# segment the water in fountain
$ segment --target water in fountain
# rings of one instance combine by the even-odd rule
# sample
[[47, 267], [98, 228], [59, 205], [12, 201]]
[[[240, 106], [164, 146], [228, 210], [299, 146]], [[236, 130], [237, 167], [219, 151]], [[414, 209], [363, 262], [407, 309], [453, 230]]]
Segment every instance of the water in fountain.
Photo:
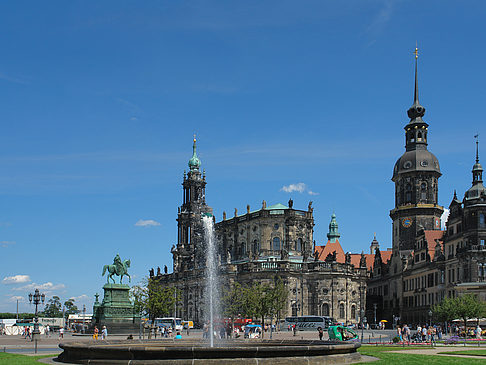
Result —
[[207, 283], [206, 298], [207, 310], [206, 312], [209, 316], [209, 330], [210, 346], [214, 347], [214, 322], [216, 317], [219, 313], [219, 287], [217, 271], [219, 266], [216, 241], [214, 231], [213, 217], [204, 216], [203, 220], [206, 244], [206, 279]]

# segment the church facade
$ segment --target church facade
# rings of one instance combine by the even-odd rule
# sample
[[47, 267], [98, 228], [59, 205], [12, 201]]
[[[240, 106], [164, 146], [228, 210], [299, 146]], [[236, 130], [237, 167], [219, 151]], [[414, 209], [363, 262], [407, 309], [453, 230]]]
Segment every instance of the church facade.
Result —
[[[221, 288], [228, 287], [237, 282], [244, 285], [251, 285], [255, 282], [271, 284], [279, 277], [288, 289], [288, 301], [282, 317], [289, 315], [326, 315], [346, 323], [358, 323], [360, 310], [365, 307], [367, 271], [366, 259], [364, 255], [344, 253], [339, 243], [336, 216], [331, 219], [328, 246], [316, 245], [313, 237], [314, 217], [312, 202], [309, 202], [307, 209], [296, 209], [290, 199], [287, 205], [280, 204], [268, 205], [264, 200], [258, 209], [252, 211], [249, 205], [242, 215], [235, 209], [233, 217], [228, 217], [224, 211], [222, 221], [217, 222], [206, 202], [206, 175], [200, 172], [201, 163], [196, 152], [196, 141], [194, 138], [193, 155], [189, 162], [189, 172], [183, 175], [183, 199], [178, 211], [178, 240], [171, 250], [173, 257], [173, 273], [150, 270], [150, 279], [164, 286], [174, 286], [180, 290], [181, 299], [176, 308], [175, 316], [195, 321], [199, 326], [206, 318], [205, 293], [206, 243], [201, 220], [205, 216], [213, 218], [218, 249], [218, 263]], [[323, 254], [325, 246], [329, 249]]]

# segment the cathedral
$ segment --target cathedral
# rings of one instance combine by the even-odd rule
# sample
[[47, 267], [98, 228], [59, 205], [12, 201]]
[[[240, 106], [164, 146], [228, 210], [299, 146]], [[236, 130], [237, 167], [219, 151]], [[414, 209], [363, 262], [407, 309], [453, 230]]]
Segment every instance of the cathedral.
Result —
[[307, 209], [296, 209], [290, 199], [286, 205], [280, 203], [268, 205], [264, 200], [259, 208], [252, 210], [249, 205], [242, 214], [235, 208], [233, 217], [228, 217], [224, 211], [222, 221], [217, 222], [206, 202], [206, 175], [200, 171], [201, 163], [196, 151], [196, 138], [193, 142], [193, 154], [188, 164], [189, 172], [183, 175], [183, 199], [178, 211], [178, 240], [171, 250], [173, 257], [173, 272], [164, 274], [150, 270], [151, 279], [163, 286], [177, 287], [181, 293], [181, 299], [176, 308], [175, 316], [195, 321], [199, 326], [205, 319], [205, 257], [206, 245], [201, 217], [208, 216], [214, 219], [218, 253], [220, 287], [228, 287], [237, 282], [244, 285], [251, 285], [255, 282], [272, 284], [278, 276], [288, 289], [288, 300], [283, 315], [326, 315], [346, 323], [358, 323], [361, 310], [365, 306], [367, 263], [372, 261], [364, 255], [345, 253], [340, 245], [336, 215], [332, 216], [329, 226], [328, 243], [324, 246], [316, 245], [313, 235], [314, 217], [312, 202], [309, 202]]
[[392, 323], [422, 324], [430, 320], [432, 306], [446, 297], [454, 297], [463, 293], [475, 293], [486, 300], [486, 189], [483, 184], [478, 141], [476, 141], [476, 158], [472, 171], [472, 185], [461, 202], [455, 192], [449, 208], [450, 213], [445, 230], [441, 230], [441, 218], [445, 210], [438, 202], [440, 168], [438, 158], [428, 150], [429, 126], [424, 120], [425, 110], [419, 101], [417, 49], [415, 55], [415, 86], [413, 103], [406, 113], [410, 120], [405, 126], [405, 152], [395, 163], [391, 180], [395, 186], [395, 207], [389, 212], [392, 223], [392, 249], [381, 250], [375, 236], [370, 246], [370, 253], [349, 253], [342, 249], [336, 216], [332, 214], [326, 243], [317, 245], [313, 235], [314, 215], [311, 201], [306, 209], [295, 209], [292, 199], [285, 205], [280, 203], [269, 205], [264, 201], [257, 209], [252, 210], [249, 205], [241, 214], [236, 208], [231, 218], [224, 212], [221, 221], [217, 222], [210, 207], [206, 203], [206, 176], [196, 152], [196, 138], [193, 142], [193, 154], [188, 164], [189, 172], [183, 174], [183, 196], [177, 219], [177, 243], [172, 246], [173, 268], [172, 273], [149, 270], [151, 279], [161, 285], [177, 287], [182, 295], [173, 315], [201, 324], [206, 318], [204, 299], [205, 254], [206, 246], [201, 217], [213, 217], [218, 250], [218, 261], [221, 287], [230, 287], [235, 281], [246, 286], [256, 282], [272, 284], [277, 276], [281, 278], [288, 290], [288, 300], [283, 315], [326, 315], [345, 323], [357, 323], [367, 319], [368, 323], [375, 323], [384, 319]]

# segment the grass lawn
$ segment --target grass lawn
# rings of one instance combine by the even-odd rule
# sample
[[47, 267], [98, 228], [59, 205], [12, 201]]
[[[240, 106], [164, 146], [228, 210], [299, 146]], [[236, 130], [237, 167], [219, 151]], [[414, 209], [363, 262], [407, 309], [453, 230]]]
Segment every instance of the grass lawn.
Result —
[[[484, 365], [485, 361], [480, 359], [470, 359], [453, 357], [451, 356], [450, 358], [443, 356], [408, 354], [389, 353], [388, 351], [406, 350], [411, 348], [404, 348], [400, 346], [395, 347], [367, 346], [363, 346], [358, 350], [361, 354], [379, 358], [381, 360], [370, 363], [362, 363], [365, 364], [393, 364], [393, 363], [402, 365], [405, 364], [422, 365], [426, 364], [429, 365], [438, 364], [436, 365], [449, 364], [482, 364]], [[414, 347], [415, 350], [420, 347]]]
[[31, 356], [15, 354], [7, 353], [2, 353], [4, 352], [0, 353], [0, 365], [8, 365], [6, 364], [13, 365], [11, 364], [20, 365], [29, 365], [34, 364], [39, 365], [40, 363], [36, 360], [47, 357], [52, 357], [55, 355], [49, 355]]
[[482, 350], [478, 350], [462, 351], [458, 351], [448, 352], [450, 351], [444, 352], [440, 352], [443, 354], [450, 354], [465, 355], [484, 356], [486, 356], [486, 350], [484, 349]]

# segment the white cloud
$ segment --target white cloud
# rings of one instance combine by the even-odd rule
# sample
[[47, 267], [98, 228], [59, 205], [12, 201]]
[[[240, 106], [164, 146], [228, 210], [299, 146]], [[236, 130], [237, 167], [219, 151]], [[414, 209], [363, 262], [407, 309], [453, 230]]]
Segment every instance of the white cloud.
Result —
[[16, 242], [14, 241], [0, 241], [0, 246], [3, 247], [8, 247], [8, 246], [16, 244]]
[[288, 193], [296, 192], [301, 193], [307, 192], [310, 195], [319, 195], [319, 193], [317, 193], [309, 189], [305, 183], [300, 182], [300, 183], [291, 184], [286, 186], [284, 186], [279, 190]]
[[14, 275], [16, 276], [5, 277], [2, 281], [3, 284], [18, 284], [30, 282], [31, 280], [29, 275]]
[[21, 296], [10, 296], [12, 297], [8, 298], [8, 302], [16, 302], [18, 300], [20, 302], [21, 302], [25, 301], [25, 298]]
[[281, 190], [282, 191], [289, 193], [296, 191], [297, 192], [302, 193], [307, 189], [306, 184], [302, 183], [295, 183], [297, 184], [292, 184], [285, 186], [282, 187]]
[[75, 303], [78, 302], [83, 301], [85, 301], [91, 298], [88, 295], [84, 294], [82, 294], [82, 295], [74, 297], [69, 298], [72, 299], [73, 299]]
[[446, 226], [446, 223], [448, 219], [450, 212], [450, 210], [446, 208], [445, 208], [443, 213], [440, 219], [441, 219], [441, 229], [444, 230], [445, 230]]
[[33, 283], [17, 288], [13, 289], [18, 291], [25, 290], [30, 290], [39, 289], [40, 291], [49, 292], [57, 290], [64, 289], [65, 285], [61, 283], [59, 284], [54, 284], [51, 282], [47, 282], [42, 284]]
[[150, 219], [146, 220], [140, 219], [135, 224], [135, 226], [145, 227], [156, 226], [160, 226], [160, 223], [154, 220]]

